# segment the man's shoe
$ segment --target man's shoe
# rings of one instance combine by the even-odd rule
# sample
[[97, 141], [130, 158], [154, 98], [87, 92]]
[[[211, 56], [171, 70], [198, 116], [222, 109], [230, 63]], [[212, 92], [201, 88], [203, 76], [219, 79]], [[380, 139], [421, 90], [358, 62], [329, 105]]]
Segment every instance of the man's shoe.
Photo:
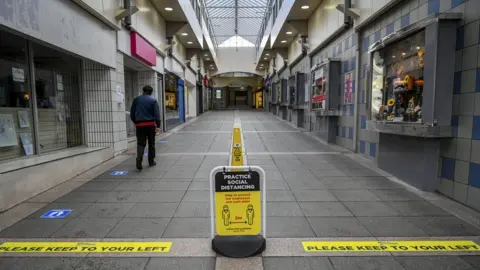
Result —
[[154, 161], [152, 162], [150, 162], [149, 165], [151, 167], [155, 166], [158, 164]]
[[136, 167], [138, 170], [142, 170], [143, 169], [142, 164], [142, 159], [138, 159], [137, 157], [136, 162]]

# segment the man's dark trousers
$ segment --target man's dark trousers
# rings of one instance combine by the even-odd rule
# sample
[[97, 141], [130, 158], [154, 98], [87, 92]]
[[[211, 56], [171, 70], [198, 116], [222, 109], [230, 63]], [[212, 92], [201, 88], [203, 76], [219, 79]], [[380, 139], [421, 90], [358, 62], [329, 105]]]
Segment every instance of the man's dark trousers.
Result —
[[155, 157], [155, 132], [156, 134], [155, 126], [143, 126], [139, 127], [136, 127], [137, 147], [137, 158], [141, 160], [143, 160], [144, 153], [146, 145], [148, 139], [148, 158], [149, 164], [153, 164]]

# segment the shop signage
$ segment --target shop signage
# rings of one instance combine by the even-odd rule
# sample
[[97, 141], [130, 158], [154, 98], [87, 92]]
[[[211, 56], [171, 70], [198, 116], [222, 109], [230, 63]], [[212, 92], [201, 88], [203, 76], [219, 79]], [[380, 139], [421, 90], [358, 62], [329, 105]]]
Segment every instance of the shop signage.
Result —
[[344, 104], [351, 104], [352, 102], [353, 77], [353, 73], [351, 72], [347, 73], [345, 73], [345, 77], [344, 79], [345, 83], [344, 98]]
[[56, 209], [54, 210], [50, 210], [41, 216], [40, 218], [54, 219], [58, 219], [66, 217], [68, 214], [72, 212], [72, 210], [70, 209]]
[[219, 235], [255, 235], [261, 232], [261, 206], [260, 183], [260, 176], [258, 172], [218, 172], [215, 176], [215, 196], [216, 206], [215, 204], [216, 230]]
[[428, 240], [424, 241], [398, 241], [394, 240], [390, 241], [386, 240], [387, 241], [318, 241], [314, 242], [308, 241], [302, 242], [303, 247], [305, 252], [473, 252], [480, 252], [480, 246], [473, 241], [457, 240], [448, 240], [432, 241]]
[[88, 253], [92, 252], [99, 253], [140, 253], [144, 252], [153, 253], [168, 253], [172, 245], [172, 242], [5, 242], [0, 245], [0, 254], [5, 252], [12, 253], [22, 253], [26, 252], [31, 253]]
[[151, 66], [156, 66], [156, 49], [152, 46], [136, 32], [131, 32], [130, 34], [131, 46], [131, 54], [142, 61]]
[[203, 83], [205, 87], [209, 87], [209, 81], [207, 75], [205, 75], [204, 78], [204, 82]]
[[114, 171], [109, 175], [116, 176], [123, 176], [128, 174], [128, 171]]

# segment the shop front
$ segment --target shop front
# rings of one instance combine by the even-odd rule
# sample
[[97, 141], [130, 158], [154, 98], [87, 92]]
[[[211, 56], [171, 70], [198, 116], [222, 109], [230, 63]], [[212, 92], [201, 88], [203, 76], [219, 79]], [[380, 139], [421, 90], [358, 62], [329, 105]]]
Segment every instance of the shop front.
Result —
[[165, 101], [166, 119], [166, 123], [167, 131], [179, 125], [185, 121], [184, 106], [184, 81], [175, 74], [171, 72], [167, 72], [165, 76]]
[[80, 79], [81, 69], [81, 59], [25, 39], [12, 33], [0, 30], [0, 162], [28, 156], [34, 156], [84, 145], [81, 87]]
[[422, 190], [433, 191], [439, 187], [440, 180], [437, 176], [441, 148], [440, 139], [454, 137], [452, 113], [455, 59], [455, 44], [457, 32], [457, 23], [460, 17], [453, 14], [434, 14], [418, 22], [409, 25], [373, 44], [368, 48], [369, 64], [368, 84], [370, 93], [370, 113], [366, 122], [367, 130], [379, 132], [379, 145], [378, 166], [382, 169], [411, 184]]

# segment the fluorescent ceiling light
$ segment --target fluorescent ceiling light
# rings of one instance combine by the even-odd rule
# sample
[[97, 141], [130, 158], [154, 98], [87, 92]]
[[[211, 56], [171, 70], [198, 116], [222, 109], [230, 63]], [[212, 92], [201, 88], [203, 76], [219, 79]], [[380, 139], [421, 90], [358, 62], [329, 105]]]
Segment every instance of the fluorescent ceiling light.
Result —
[[291, 31], [287, 31], [286, 33], [287, 35], [291, 35], [293, 33]]
[[207, 54], [203, 55], [207, 57], [209, 55]]
[[210, 59], [211, 58], [207, 58], [205, 59], [209, 61]]
[[213, 67], [213, 64], [211, 64], [210, 67]]
[[282, 40], [281, 43], [286, 43], [287, 41], [286, 40]]
[[169, 7], [165, 7], [165, 10], [168, 11], [173, 11], [173, 8]]
[[301, 9], [309, 9], [309, 6], [308, 5], [305, 5], [301, 6]]
[[268, 54], [264, 54], [267, 56], [271, 55], [267, 53]]
[[188, 36], [188, 33], [184, 33], [186, 32], [182, 33], [182, 36]]
[[267, 60], [269, 58], [265, 57], [264, 56], [264, 60]]
[[191, 41], [186, 42], [189, 44], [193, 44], [193, 42]]

